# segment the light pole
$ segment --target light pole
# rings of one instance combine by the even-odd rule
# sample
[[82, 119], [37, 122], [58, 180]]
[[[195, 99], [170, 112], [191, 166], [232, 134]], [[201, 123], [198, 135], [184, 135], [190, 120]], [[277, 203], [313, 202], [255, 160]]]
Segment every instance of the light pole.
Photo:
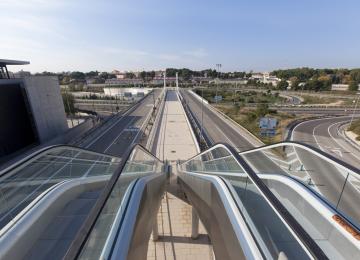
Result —
[[236, 93], [236, 89], [234, 89], [233, 98], [233, 103], [235, 106], [235, 99]]
[[356, 103], [354, 99], [353, 103], [354, 101], [355, 103], [354, 109], [353, 112], [352, 116], [349, 127], [350, 130], [354, 117], [357, 107], [358, 102], [360, 97], [360, 92], [357, 93], [358, 96], [356, 100]]
[[220, 64], [216, 64], [216, 65], [218, 72], [218, 80], [216, 86], [216, 95], [215, 102], [218, 103], [218, 98], [217, 100], [218, 92], [218, 86], [220, 79], [220, 70], [222, 65]]
[[203, 98], [204, 100], [203, 95], [203, 88], [201, 88], [202, 92], [202, 99], [201, 114], [201, 137], [203, 140]]

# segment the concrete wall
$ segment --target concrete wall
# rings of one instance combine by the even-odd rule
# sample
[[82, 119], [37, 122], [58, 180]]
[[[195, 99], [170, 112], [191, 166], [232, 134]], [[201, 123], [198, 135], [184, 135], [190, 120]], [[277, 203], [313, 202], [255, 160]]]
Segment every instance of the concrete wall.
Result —
[[67, 125], [65, 112], [60, 91], [59, 83], [57, 77], [49, 76], [30, 76], [23, 79], [24, 86], [26, 90], [33, 116], [36, 126], [40, 142], [42, 143], [64, 133], [68, 129]]

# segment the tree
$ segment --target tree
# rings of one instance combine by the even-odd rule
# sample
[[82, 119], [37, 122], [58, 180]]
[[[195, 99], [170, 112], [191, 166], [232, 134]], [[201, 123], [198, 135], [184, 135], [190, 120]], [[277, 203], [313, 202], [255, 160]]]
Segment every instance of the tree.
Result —
[[360, 69], [355, 69], [350, 72], [350, 76], [353, 81], [357, 83], [360, 83]]
[[145, 71], [141, 71], [143, 72], [140, 72], [140, 78], [145, 82], [146, 81], [146, 77], [147, 75]]
[[88, 77], [92, 78], [98, 76], [99, 72], [97, 71], [92, 71], [85, 73], [86, 77]]
[[70, 75], [71, 78], [73, 79], [80, 80], [84, 80], [86, 76], [85, 75], [83, 72], [75, 71], [76, 72], [72, 72]]
[[125, 75], [125, 77], [131, 79], [135, 78], [135, 74], [131, 72], [127, 72]]
[[289, 85], [287, 81], [286, 80], [282, 80], [278, 83], [277, 88], [281, 90], [286, 90]]
[[116, 78], [116, 75], [106, 72], [101, 72], [99, 75], [99, 77], [105, 80], [107, 79]]
[[67, 115], [72, 114], [74, 114], [76, 111], [74, 104], [75, 104], [74, 96], [70, 93], [64, 92], [66, 93], [62, 93], [62, 97], [65, 110], [65, 111]]
[[61, 82], [62, 85], [66, 85], [69, 84], [70, 80], [70, 77], [68, 76], [64, 76]]
[[262, 103], [257, 105], [256, 114], [258, 117], [262, 117], [269, 113], [269, 106], [266, 104]]
[[348, 90], [351, 91], [358, 91], [359, 87], [358, 83], [354, 81], [351, 81], [349, 85], [349, 86]]

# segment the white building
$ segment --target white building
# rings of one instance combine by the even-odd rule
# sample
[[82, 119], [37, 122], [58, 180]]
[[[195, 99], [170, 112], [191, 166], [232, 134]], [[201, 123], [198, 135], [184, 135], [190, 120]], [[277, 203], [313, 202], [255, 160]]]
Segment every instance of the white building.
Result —
[[[348, 91], [349, 89], [349, 85], [347, 84], [332, 84], [331, 90], [334, 91]], [[358, 84], [358, 91], [360, 88], [360, 84]]]
[[125, 99], [133, 99], [140, 98], [149, 93], [152, 89], [153, 88], [120, 88], [106, 87], [102, 90], [104, 90], [104, 94], [107, 96], [113, 96], [122, 97]]
[[347, 84], [332, 84], [331, 89], [331, 90], [336, 91], [347, 91], [349, 89], [349, 85]]
[[21, 70], [15, 73], [14, 74], [14, 78], [22, 78], [31, 76], [31, 73], [29, 71], [25, 71]]
[[266, 72], [262, 73], [253, 73], [250, 79], [253, 79], [259, 81], [263, 83], [269, 83], [273, 85], [273, 86], [277, 86], [278, 82], [282, 81], [281, 80], [275, 76], [271, 76], [270, 73]]
[[115, 78], [113, 79], [107, 79], [105, 82], [106, 85], [137, 85], [142, 84], [144, 83], [142, 79], [127, 79]]

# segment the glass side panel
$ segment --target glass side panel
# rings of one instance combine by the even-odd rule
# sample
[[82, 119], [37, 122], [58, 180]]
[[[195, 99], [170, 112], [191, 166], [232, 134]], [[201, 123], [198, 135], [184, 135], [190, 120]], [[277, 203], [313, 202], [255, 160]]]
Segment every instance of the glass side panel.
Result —
[[80, 178], [102, 176], [109, 178], [118, 166], [121, 158], [96, 153], [76, 148], [61, 146], [48, 149], [16, 167], [10, 171], [2, 172], [0, 178], [0, 232], [4, 232], [3, 228], [31, 203], [38, 197], [43, 195], [56, 185], [65, 180], [75, 179]]
[[[360, 179], [358, 174], [347, 168], [307, 147], [297, 144], [279, 144], [258, 150], [240, 153], [241, 155], [272, 192], [304, 229], [318, 244], [324, 252], [340, 258], [348, 255], [353, 250], [359, 256], [359, 242], [356, 238], [360, 236], [358, 231], [354, 231], [359, 227], [360, 219], [360, 208], [356, 206], [360, 200]], [[345, 217], [349, 225], [340, 225], [333, 220], [339, 211]], [[345, 230], [353, 236], [342, 235]], [[348, 229], [352, 223], [354, 229]]]
[[[283, 145], [273, 148], [265, 148], [261, 150], [242, 154], [243, 158], [251, 165], [257, 165], [252, 169], [265, 181], [269, 184], [286, 180], [294, 182], [294, 184], [299, 183], [314, 192], [323, 199], [345, 215], [351, 220], [354, 225], [359, 226], [360, 220], [360, 207], [354, 207], [360, 200], [360, 181], [359, 174], [352, 171], [306, 147], [302, 147], [298, 145]], [[261, 160], [262, 164], [257, 163]]]
[[163, 163], [143, 149], [138, 146], [132, 152], [113, 188], [89, 236], [79, 256], [80, 259], [108, 259], [111, 253], [111, 245], [117, 235], [120, 225], [132, 187], [139, 178], [155, 174], [163, 174]]
[[245, 220], [255, 240], [266, 259], [277, 259], [281, 255], [285, 256], [289, 259], [308, 259], [309, 255], [298, 240], [291, 231], [251, 179], [238, 161], [226, 147], [221, 145], [216, 146], [186, 162], [180, 165], [180, 170], [186, 173], [211, 174], [224, 178], [229, 185], [230, 192], [232, 192], [239, 209]]

